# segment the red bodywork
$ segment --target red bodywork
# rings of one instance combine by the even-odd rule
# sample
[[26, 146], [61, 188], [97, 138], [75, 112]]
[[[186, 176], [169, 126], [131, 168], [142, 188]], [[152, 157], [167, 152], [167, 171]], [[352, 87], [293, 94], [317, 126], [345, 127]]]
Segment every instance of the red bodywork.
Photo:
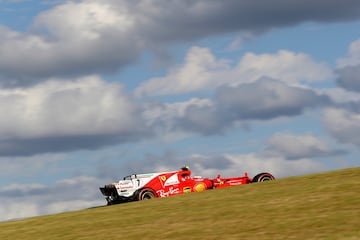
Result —
[[214, 185], [213, 184], [213, 188], [222, 188], [226, 187], [239, 185], [244, 184], [252, 183], [252, 178], [248, 177], [248, 173], [246, 172], [245, 171], [244, 176], [240, 177], [226, 178], [222, 178], [220, 174], [215, 178], [212, 180]]

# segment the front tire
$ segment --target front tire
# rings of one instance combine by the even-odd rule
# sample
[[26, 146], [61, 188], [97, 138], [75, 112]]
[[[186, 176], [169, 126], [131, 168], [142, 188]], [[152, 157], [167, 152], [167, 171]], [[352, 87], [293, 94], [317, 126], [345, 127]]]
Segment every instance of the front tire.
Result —
[[139, 192], [138, 199], [140, 201], [145, 200], [149, 200], [157, 197], [156, 196], [156, 195], [154, 191], [150, 189], [143, 189]]
[[268, 173], [259, 173], [261, 174], [257, 174], [252, 180], [252, 183], [257, 182], [262, 182], [266, 181], [275, 180], [275, 178], [272, 174]]

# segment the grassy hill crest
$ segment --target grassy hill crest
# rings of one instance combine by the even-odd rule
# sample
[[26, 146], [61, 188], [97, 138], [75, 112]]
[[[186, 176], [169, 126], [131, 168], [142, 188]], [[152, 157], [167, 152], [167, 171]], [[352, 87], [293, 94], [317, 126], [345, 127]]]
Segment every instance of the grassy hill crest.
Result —
[[128, 240], [137, 239], [224, 239], [228, 240], [249, 239], [346, 239], [351, 240], [360, 239], [360, 168], [353, 168], [330, 172], [287, 178], [269, 182], [259, 183], [189, 194], [154, 200], [117, 205], [31, 218], [17, 221], [0, 223], [0, 239], [44, 240], [67, 239], [124, 239]]

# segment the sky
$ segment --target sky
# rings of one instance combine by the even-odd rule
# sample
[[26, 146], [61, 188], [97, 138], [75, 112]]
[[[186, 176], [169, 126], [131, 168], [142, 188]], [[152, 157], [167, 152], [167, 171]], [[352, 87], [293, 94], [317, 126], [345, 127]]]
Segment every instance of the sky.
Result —
[[251, 177], [261, 172], [270, 172], [277, 178], [282, 178], [360, 166], [360, 2], [355, 0], [304, 0], [300, 1], [278, 0], [259, 1], [245, 0], [121, 0], [81, 0], [77, 1], [45, 0], [0, 0], [0, 221], [50, 214], [87, 208], [107, 204], [98, 187], [118, 180], [128, 174], [176, 170], [188, 164], [194, 174], [212, 178], [220, 173], [225, 177], [241, 176], [246, 170]]

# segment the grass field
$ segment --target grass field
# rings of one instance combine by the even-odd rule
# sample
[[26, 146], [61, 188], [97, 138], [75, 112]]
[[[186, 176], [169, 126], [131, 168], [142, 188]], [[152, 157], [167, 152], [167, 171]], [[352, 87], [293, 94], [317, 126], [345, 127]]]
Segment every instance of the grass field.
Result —
[[124, 239], [128, 240], [151, 239], [201, 239], [205, 240], [220, 239], [228, 240], [235, 239], [342, 239], [351, 240], [360, 239], [360, 167], [332, 172], [295, 177], [268, 182], [253, 184], [189, 194], [154, 200], [102, 207], [46, 216], [32, 218], [11, 222], [0, 223], [0, 239], [25, 240], [29, 239], [36, 240], [44, 239], [48, 240], [63, 239], [81, 240], [86, 239]]

